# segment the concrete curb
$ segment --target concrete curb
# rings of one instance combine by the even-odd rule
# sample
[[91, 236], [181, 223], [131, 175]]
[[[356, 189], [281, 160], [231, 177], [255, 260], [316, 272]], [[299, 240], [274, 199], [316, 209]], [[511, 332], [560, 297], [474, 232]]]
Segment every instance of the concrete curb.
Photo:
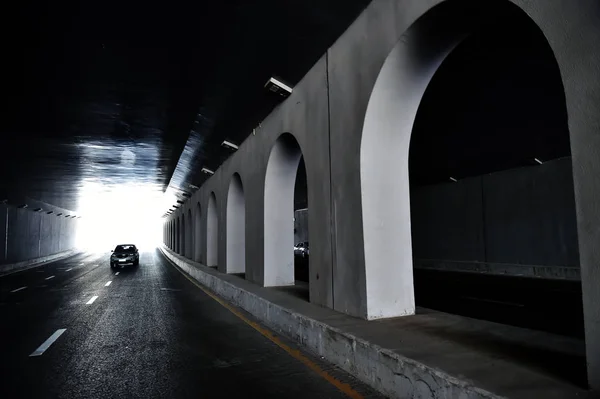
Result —
[[81, 251], [73, 250], [68, 250], [55, 254], [29, 260], [10, 264], [0, 264], [0, 277], [17, 272], [26, 270], [34, 268], [75, 255]]
[[468, 399], [474, 398], [501, 399], [502, 397], [476, 387], [468, 381], [464, 381], [396, 353], [389, 349], [380, 347], [365, 340], [298, 313], [286, 309], [220, 278], [217, 272], [207, 267], [190, 261], [174, 253], [164, 246], [160, 248], [167, 258], [193, 278], [216, 294], [248, 312], [272, 329], [283, 334], [309, 349], [309, 350], [341, 368], [385, 395], [395, 398]]

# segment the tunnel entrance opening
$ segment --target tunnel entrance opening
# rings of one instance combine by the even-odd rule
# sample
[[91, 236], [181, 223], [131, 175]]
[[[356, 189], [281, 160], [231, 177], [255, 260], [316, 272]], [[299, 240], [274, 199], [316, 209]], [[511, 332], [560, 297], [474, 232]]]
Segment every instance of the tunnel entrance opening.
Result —
[[[565, 96], [558, 64], [542, 31], [521, 9], [508, 1], [473, 2], [456, 0], [441, 3], [415, 22], [405, 33], [388, 56], [380, 72], [368, 104], [361, 145], [361, 189], [367, 302], [365, 316], [369, 319], [415, 314], [415, 288], [418, 304], [458, 314], [575, 337], [575, 347], [560, 349], [569, 352], [569, 358], [557, 363], [544, 360], [549, 354], [528, 339], [519, 342], [520, 350], [511, 352], [518, 364], [527, 363], [568, 381], [585, 387], [585, 359], [580, 348], [583, 326], [576, 221]], [[489, 350], [489, 341], [500, 346], [500, 338], [491, 336], [481, 350]], [[531, 349], [536, 355], [524, 355], [523, 348]], [[522, 274], [530, 277], [505, 275]]]
[[[295, 228], [294, 224], [296, 207], [295, 194], [297, 186], [297, 177], [300, 172], [299, 184], [304, 186], [304, 195], [298, 190], [299, 198], [306, 197], [306, 171], [298, 171], [302, 158], [302, 152], [298, 143], [294, 136], [288, 133], [284, 133], [277, 140], [273, 146], [268, 161], [265, 182], [264, 225], [264, 287], [296, 286], [293, 290], [295, 294], [304, 297], [308, 296], [308, 283], [303, 281], [296, 282], [296, 276], [303, 278], [308, 277], [309, 265], [309, 257], [304, 258], [304, 262], [295, 263]], [[302, 270], [303, 266], [306, 270]]]
[[207, 213], [207, 267], [218, 267], [218, 214], [216, 197], [213, 191], [209, 197]]
[[227, 201], [227, 214], [226, 216], [227, 224], [226, 228], [227, 232], [226, 257], [226, 273], [236, 274], [245, 277], [245, 264], [246, 254], [245, 231], [246, 226], [245, 219], [245, 201], [243, 187], [240, 175], [236, 173], [232, 176], [229, 186]]
[[202, 262], [202, 240], [201, 219], [202, 221], [201, 206], [199, 201], [196, 206], [194, 220], [194, 262]]

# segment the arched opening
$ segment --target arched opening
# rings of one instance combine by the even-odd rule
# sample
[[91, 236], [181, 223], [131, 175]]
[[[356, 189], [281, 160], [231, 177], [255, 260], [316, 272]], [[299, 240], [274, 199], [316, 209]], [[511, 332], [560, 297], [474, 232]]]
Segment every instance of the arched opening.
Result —
[[202, 216], [201, 211], [201, 206], [199, 202], [197, 202], [194, 220], [194, 232], [195, 230], [194, 239], [194, 262], [202, 262], [202, 234], [201, 225], [202, 227], [201, 220]]
[[[505, 13], [506, 20], [490, 23], [474, 32], [457, 46], [439, 67], [428, 86], [418, 109], [411, 137], [409, 160], [413, 254], [417, 305], [488, 320], [583, 338], [583, 315], [579, 282], [567, 278], [565, 267], [575, 269], [579, 266], [578, 244], [566, 104], [560, 70], [551, 48], [542, 32], [528, 16], [515, 6], [510, 5]], [[510, 310], [495, 303], [511, 303], [519, 305]], [[510, 32], [502, 28], [510, 20]]]
[[289, 286], [295, 284], [294, 252], [294, 233], [295, 189], [297, 176], [302, 154], [299, 144], [291, 134], [285, 133], [278, 138], [271, 150], [267, 166], [265, 182], [264, 223], [264, 286]]
[[214, 192], [210, 194], [208, 203], [207, 216], [207, 266], [211, 267], [218, 266], [218, 214], [216, 198]]
[[186, 231], [185, 235], [186, 237], [186, 242], [185, 247], [186, 245], [185, 256], [189, 259], [193, 259], [193, 253], [194, 249], [193, 242], [194, 244], [193, 235], [193, 230], [192, 215], [191, 210], [188, 210], [187, 215]]
[[243, 274], [245, 273], [245, 201], [242, 182], [240, 177], [237, 173], [232, 176], [229, 186], [227, 200], [226, 219], [227, 227], [226, 236], [227, 234], [226, 251], [226, 273]]
[[553, 51], [538, 26], [521, 9], [507, 1], [474, 2], [446, 1], [426, 14], [406, 32], [385, 61], [370, 98], [364, 124], [361, 148], [361, 189], [368, 319], [413, 314], [415, 309], [413, 278], [417, 292], [416, 304], [483, 319], [581, 337], [583, 329], [580, 282], [569, 278], [577, 272], [579, 262], [567, 116], [562, 79]]
[[184, 227], [185, 223], [184, 219], [184, 215], [179, 216], [178, 233], [178, 254], [181, 255], [183, 254], [185, 246], [185, 240]]
[[[467, 76], [453, 77], [454, 85], [443, 103], [440, 99], [433, 100], [438, 106], [437, 111], [430, 107], [423, 110], [423, 123], [414, 124], [424, 94], [437, 71], [452, 52], [460, 56], [463, 45], [468, 46], [486, 35], [507, 31], [501, 27], [526, 20], [525, 24], [537, 32], [537, 41], [541, 37], [545, 48], [551, 52], [545, 39], [539, 29], [522, 10], [507, 1], [482, 2], [470, 1], [449, 1], [436, 6], [409, 28], [387, 58], [381, 70], [370, 98], [364, 123], [360, 157], [361, 186], [367, 303], [367, 315], [369, 319], [413, 314], [415, 310], [413, 279], [413, 255], [409, 174], [409, 151], [413, 129], [435, 131], [435, 138], [414, 137], [415, 143], [420, 140], [429, 147], [416, 157], [411, 156], [411, 177], [420, 176], [425, 169], [445, 176], [446, 182], [454, 183], [463, 176], [452, 176], [477, 153], [482, 140], [462, 143], [451, 131], [464, 122], [477, 123], [480, 137], [489, 136], [491, 130], [495, 139], [502, 139], [502, 135], [516, 126], [505, 123], [516, 116], [507, 112], [486, 124], [478, 118], [482, 107], [494, 105], [481, 103], [474, 92], [470, 92], [473, 99], [471, 110], [461, 109], [457, 98], [464, 95]], [[483, 56], [476, 76], [485, 80], [470, 88], [490, 91], [501, 90], [511, 82], [506, 80], [506, 72], [491, 66]], [[511, 56], [516, 64], [531, 62], [522, 46], [502, 35], [497, 41], [489, 37], [484, 39], [485, 46], [492, 47], [500, 54], [495, 60]], [[539, 156], [535, 149], [549, 136], [555, 137], [556, 129], [543, 123], [528, 125], [533, 118], [508, 135], [513, 139], [531, 129], [545, 130], [546, 136], [539, 135], [533, 146], [528, 146], [530, 160], [534, 161]], [[536, 90], [554, 95], [563, 89], [553, 55], [551, 63], [537, 66], [553, 69], [559, 89], [539, 87], [537, 78], [535, 89], [528, 90], [530, 94]], [[435, 159], [446, 146], [454, 150], [455, 162], [448, 164], [447, 158]], [[561, 146], [568, 142], [568, 133], [562, 130], [562, 138], [557, 139]], [[520, 140], [513, 140], [509, 148], [516, 149], [523, 144]], [[495, 164], [504, 167], [500, 156], [493, 155]], [[536, 68], [523, 64], [516, 67], [532, 71]], [[497, 143], [492, 141], [491, 154], [495, 152]], [[524, 105], [520, 99], [513, 97], [514, 102]], [[551, 158], [558, 154], [550, 151], [547, 156]], [[451, 238], [440, 245], [450, 245]], [[561, 112], [564, 116], [564, 97]], [[521, 110], [519, 115], [529, 112]], [[522, 61], [515, 61], [520, 56]]]

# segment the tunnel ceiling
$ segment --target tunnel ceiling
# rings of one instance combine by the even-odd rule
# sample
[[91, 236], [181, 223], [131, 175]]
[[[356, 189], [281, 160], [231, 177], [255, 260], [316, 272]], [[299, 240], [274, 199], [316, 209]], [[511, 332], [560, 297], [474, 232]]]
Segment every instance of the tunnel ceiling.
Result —
[[[74, 211], [80, 209], [80, 200], [91, 184], [150, 187], [158, 193], [166, 192], [164, 211], [178, 200], [183, 201], [210, 176], [201, 172], [202, 166], [214, 170], [233, 152], [220, 145], [223, 139], [239, 144], [283, 98], [263, 88], [266, 81], [273, 75], [294, 86], [367, 4], [369, 0], [307, 1], [296, 0], [222, 1], [157, 4], [138, 2], [12, 2], [5, 12], [13, 22], [2, 26], [3, 40], [2, 111], [0, 147], [1, 171], [0, 199], [18, 203], [36, 200]], [[558, 68], [541, 32], [523, 14], [511, 18], [511, 30], [504, 29], [504, 19], [465, 40], [443, 63], [426, 90], [414, 124], [410, 153], [411, 185], [423, 185], [532, 164], [535, 157], [545, 161], [570, 154], [564, 98]], [[296, 193], [296, 208], [306, 206], [306, 191]], [[304, 180], [297, 184], [297, 191], [305, 190]]]
[[273, 75], [292, 85], [296, 84], [301, 78], [369, 2], [369, 0], [306, 1], [297, 0], [225, 1], [190, 2], [13, 2], [3, 11], [12, 21], [2, 27], [3, 40], [2, 134], [0, 139], [2, 170], [0, 194], [11, 202], [38, 200], [77, 212], [87, 186], [95, 184], [123, 186], [146, 185], [166, 194], [171, 205], [201, 185], [208, 176], [198, 172], [203, 166], [216, 169], [232, 152], [219, 145], [225, 139], [239, 144], [282, 98], [265, 89], [264, 84]]

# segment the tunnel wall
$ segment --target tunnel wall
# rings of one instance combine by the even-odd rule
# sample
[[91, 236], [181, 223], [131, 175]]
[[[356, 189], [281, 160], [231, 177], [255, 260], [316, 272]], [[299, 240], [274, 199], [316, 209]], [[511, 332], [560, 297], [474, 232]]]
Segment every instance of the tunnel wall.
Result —
[[[306, 163], [309, 224], [311, 243], [310, 288], [312, 301], [352, 315], [366, 317], [368, 295], [367, 291], [363, 228], [360, 148], [367, 108], [377, 79], [388, 56], [409, 28], [435, 6], [450, 1], [434, 0], [426, 2], [411, 0], [373, 1], [316, 63], [295, 87], [292, 94], [269, 114], [231, 157], [227, 159], [190, 199], [167, 220], [174, 220], [189, 209], [195, 214], [191, 204], [199, 202], [206, 210], [209, 193], [215, 192], [218, 212], [218, 262], [220, 270], [226, 263], [226, 192], [233, 173], [238, 173], [246, 190], [246, 279], [260, 284], [264, 282], [264, 185], [267, 162], [274, 143], [281, 134], [289, 132], [298, 140]], [[593, 205], [590, 188], [585, 182], [600, 177], [600, 163], [596, 154], [600, 149], [600, 141], [590, 127], [600, 124], [600, 115], [595, 110], [595, 92], [600, 93], [594, 67], [600, 64], [600, 54], [594, 48], [600, 33], [592, 16], [597, 15], [595, 1], [585, 0], [578, 5], [552, 0], [556, 7], [522, 0], [512, 0], [542, 31], [556, 56], [565, 87], [573, 161], [575, 201], [579, 218], [581, 209], [600, 222], [600, 213]], [[583, 231], [578, 224], [579, 250], [582, 254], [581, 234], [595, 235], [593, 228]], [[502, 258], [503, 247], [489, 245], [498, 260]], [[201, 216], [202, 237], [206, 237], [206, 213]], [[206, 238], [200, 241], [202, 248], [202, 261], [206, 263]], [[583, 37], [576, 47], [567, 37]], [[600, 230], [598, 240], [584, 240], [591, 249], [600, 238]], [[393, 265], [378, 265], [373, 266], [383, 270]], [[482, 256], [473, 249], [472, 258]], [[572, 250], [567, 257], [573, 260]], [[595, 259], [593, 251], [587, 254]]]
[[77, 219], [64, 217], [64, 215], [48, 214], [44, 212], [35, 212], [28, 208], [19, 208], [10, 205], [2, 204], [0, 208], [0, 236], [1, 242], [0, 249], [0, 272], [4, 269], [1, 265], [8, 265], [45, 257], [74, 249], [77, 224]]
[[[373, 304], [373, 295], [389, 295], [379, 284], [413, 284], [409, 281], [394, 282], [389, 276], [398, 274], [393, 268], [409, 266], [395, 262], [366, 262], [363, 210], [364, 183], [361, 179], [361, 146], [368, 107], [378, 79], [391, 53], [403, 56], [392, 66], [409, 77], [412, 72], [432, 73], [419, 69], [431, 67], [411, 57], [417, 53], [394, 53], [394, 49], [403, 47], [415, 32], [417, 40], [410, 44], [435, 53], [435, 48], [419, 47], [419, 38], [434, 41], [446, 38], [435, 34], [437, 25], [423, 26], [418, 23], [435, 7], [453, 0], [383, 0], [372, 2], [316, 63], [295, 87], [292, 94], [272, 111], [231, 157], [219, 167], [186, 204], [168, 219], [173, 220], [197, 201], [206, 206], [210, 192], [215, 191], [219, 213], [219, 267], [225, 264], [225, 228], [226, 190], [232, 175], [239, 172], [246, 191], [247, 279], [262, 285], [264, 278], [264, 211], [264, 186], [266, 166], [273, 144], [282, 133], [289, 132], [297, 139], [306, 162], [311, 249], [310, 270], [310, 301], [342, 312], [367, 319], [393, 316], [393, 309], [385, 314], [377, 311], [378, 303]], [[596, 249], [600, 240], [600, 208], [597, 204], [600, 194], [600, 136], [597, 132], [600, 120], [597, 104], [600, 97], [600, 52], [596, 49], [600, 38], [597, 0], [532, 2], [528, 0], [505, 0], [516, 5], [540, 28], [556, 57], [564, 85], [573, 165], [573, 178], [587, 337], [594, 338], [600, 334], [600, 252]], [[590, 385], [600, 388], [600, 343], [590, 339], [587, 346]], [[455, 1], [454, 4], [466, 4], [489, 9], [489, 14], [476, 14], [482, 23], [497, 17], [492, 6], [503, 2]], [[462, 14], [450, 7], [444, 10], [449, 27], [462, 28], [460, 18], [468, 18], [471, 14]], [[394, 251], [411, 259], [410, 225], [400, 224], [410, 231]], [[381, 167], [375, 170], [389, 176], [399, 173], [397, 169]], [[408, 147], [406, 139], [399, 151], [408, 158]], [[421, 98], [417, 91], [412, 92], [411, 105]], [[391, 92], [392, 85], [379, 85], [384, 92]], [[404, 184], [401, 195], [408, 198], [408, 185]], [[202, 216], [202, 232], [206, 233], [206, 217]], [[407, 176], [408, 161], [402, 167], [402, 174]], [[410, 92], [413, 81], [402, 82]], [[381, 184], [390, 184], [392, 180], [380, 178]], [[385, 297], [389, 309], [395, 303]]]
[[416, 267], [422, 266], [435, 267], [437, 263], [445, 269], [450, 269], [449, 264], [456, 262], [456, 270], [462, 270], [460, 262], [479, 262], [507, 264], [579, 267], [579, 261], [571, 159], [564, 158], [535, 166], [520, 168], [461, 180], [456, 183], [447, 183], [416, 188], [411, 191], [411, 216], [413, 252]]

